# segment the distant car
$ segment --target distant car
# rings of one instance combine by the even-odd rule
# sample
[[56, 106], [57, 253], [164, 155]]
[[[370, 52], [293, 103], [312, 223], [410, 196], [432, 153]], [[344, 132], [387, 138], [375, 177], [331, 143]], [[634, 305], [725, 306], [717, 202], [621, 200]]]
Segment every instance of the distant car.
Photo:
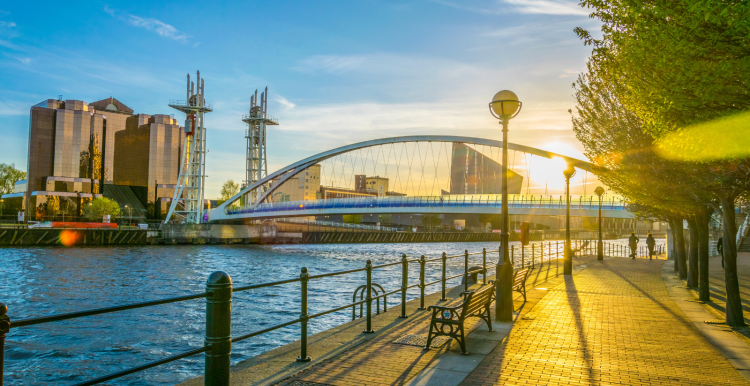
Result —
[[44, 222], [39, 222], [28, 226], [29, 229], [36, 228], [52, 228], [52, 222], [46, 221]]

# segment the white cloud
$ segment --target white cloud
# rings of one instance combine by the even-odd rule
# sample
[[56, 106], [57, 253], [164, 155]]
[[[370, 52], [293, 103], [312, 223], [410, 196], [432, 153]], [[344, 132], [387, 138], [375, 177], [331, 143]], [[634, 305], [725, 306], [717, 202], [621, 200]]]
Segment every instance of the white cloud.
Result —
[[431, 0], [437, 3], [464, 10], [485, 14], [492, 14], [497, 15], [511, 13], [539, 14], [560, 15], [588, 15], [588, 12], [579, 6], [577, 2], [566, 0], [494, 0], [490, 1], [482, 0], [467, 0], [463, 1], [439, 0]]
[[15, 102], [4, 102], [0, 101], [0, 116], [21, 115], [27, 115], [29, 112], [29, 107], [27, 104]]
[[[121, 13], [121, 18], [125, 20], [129, 24], [133, 26], [156, 32], [160, 36], [186, 43], [192, 36], [186, 33], [179, 31], [178, 29], [171, 25], [154, 18], [145, 18], [126, 13]], [[115, 17], [117, 12], [107, 6], [104, 7], [104, 12], [114, 17]]]
[[289, 109], [291, 109], [295, 108], [296, 104], [289, 101], [289, 100], [282, 96], [278, 95], [274, 96], [274, 100], [281, 104], [283, 106]]
[[581, 70], [579, 70], [565, 69], [562, 74], [558, 76], [559, 78], [576, 77], [583, 71]]
[[589, 12], [581, 7], [575, 2], [561, 0], [557, 1], [553, 0], [505, 0], [506, 3], [517, 6], [514, 8], [518, 12], [528, 14], [539, 14], [562, 15], [577, 15], [588, 16]]
[[295, 70], [308, 73], [323, 72], [338, 74], [360, 67], [365, 62], [365, 58], [361, 56], [348, 56], [326, 55], [315, 55], [301, 61], [298, 66], [294, 67]]
[[0, 21], [0, 27], [12, 28], [17, 26], [15, 22], [10, 22]]

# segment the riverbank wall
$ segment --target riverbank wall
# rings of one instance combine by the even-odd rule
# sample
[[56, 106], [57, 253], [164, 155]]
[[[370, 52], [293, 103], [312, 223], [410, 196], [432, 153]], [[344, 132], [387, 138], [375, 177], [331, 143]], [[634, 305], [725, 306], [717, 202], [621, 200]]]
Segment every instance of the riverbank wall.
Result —
[[133, 229], [78, 229], [56, 228], [41, 228], [29, 229], [18, 228], [14, 229], [0, 229], [0, 246], [52, 246], [56, 245], [71, 246], [139, 245], [147, 244], [149, 233], [157, 233], [152, 231]]

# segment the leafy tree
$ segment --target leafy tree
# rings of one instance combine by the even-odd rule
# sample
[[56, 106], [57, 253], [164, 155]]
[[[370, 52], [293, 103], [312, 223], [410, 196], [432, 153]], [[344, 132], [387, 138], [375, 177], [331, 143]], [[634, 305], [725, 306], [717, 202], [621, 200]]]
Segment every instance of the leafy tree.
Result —
[[222, 186], [220, 193], [220, 201], [223, 202], [229, 199], [235, 195], [240, 192], [240, 185], [232, 180], [226, 180]]
[[421, 217], [421, 221], [424, 226], [429, 228], [432, 229], [432, 227], [441, 225], [441, 220], [440, 215], [436, 214], [426, 214]]
[[9, 165], [4, 163], [0, 163], [0, 195], [5, 194], [12, 193], [14, 189], [14, 185], [16, 181], [22, 180], [26, 178], [27, 173], [20, 170], [16, 169], [14, 164]]
[[[612, 163], [628, 165], [611, 173], [611, 179], [621, 183], [615, 189], [630, 200], [677, 212], [693, 224], [700, 254], [700, 296], [708, 300], [707, 226], [712, 210], [721, 210], [724, 219], [725, 263], [727, 302], [727, 323], [735, 327], [744, 325], [737, 278], [734, 212], [735, 201], [749, 193], [750, 169], [747, 152], [727, 152], [718, 158], [678, 157], [666, 160], [653, 153], [654, 144], [672, 154], [691, 154], [698, 147], [731, 141], [738, 131], [725, 129], [731, 118], [721, 119], [750, 109], [750, 93], [748, 89], [750, 78], [750, 32], [750, 3], [737, 0], [719, 0], [711, 2], [692, 0], [658, 1], [584, 0], [581, 5], [593, 10], [592, 16], [603, 21], [603, 38], [597, 40], [581, 28], [575, 29], [579, 36], [594, 48], [586, 73], [578, 81], [578, 91], [584, 90], [584, 105], [578, 99], [581, 117], [587, 124], [586, 129], [598, 129], [591, 124], [598, 119], [617, 125], [617, 118], [625, 118], [620, 139], [642, 138], [644, 144], [635, 147], [588, 135], [590, 130], [581, 131], [591, 142], [587, 145], [597, 153], [608, 154], [604, 145], [614, 146], [613, 158], [626, 158]], [[713, 121], [720, 130], [691, 130], [691, 126], [704, 124]], [[652, 162], [628, 163], [627, 157], [645, 160], [651, 158]], [[647, 181], [654, 194], [644, 193], [646, 186], [639, 181]], [[666, 192], [671, 196], [660, 200], [655, 196]]]
[[83, 212], [84, 217], [92, 221], [103, 221], [103, 215], [109, 215], [113, 219], [121, 216], [121, 211], [117, 202], [105, 197], [101, 197], [93, 200], [88, 204], [84, 205]]

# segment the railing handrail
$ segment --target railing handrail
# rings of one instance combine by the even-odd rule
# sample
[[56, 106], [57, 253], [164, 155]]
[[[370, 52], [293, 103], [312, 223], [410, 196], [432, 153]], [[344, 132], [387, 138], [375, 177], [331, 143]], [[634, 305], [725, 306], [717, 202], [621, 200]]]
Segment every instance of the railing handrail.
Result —
[[[0, 351], [4, 348], [5, 335], [10, 329], [110, 313], [202, 298], [207, 298], [207, 323], [209, 323], [209, 314], [213, 315], [211, 319], [215, 324], [217, 316], [212, 314], [208, 306], [230, 299], [232, 293], [273, 286], [301, 282], [303, 290], [301, 299], [302, 311], [299, 318], [257, 331], [224, 340], [230, 344], [298, 323], [300, 323], [302, 332], [301, 356], [298, 360], [305, 361], [310, 359], [306, 355], [307, 324], [308, 320], [359, 305], [367, 305], [367, 332], [372, 332], [370, 320], [372, 315], [371, 308], [372, 302], [402, 292], [402, 317], [405, 317], [406, 291], [411, 288], [420, 288], [420, 309], [424, 309], [425, 288], [442, 282], [443, 298], [445, 297], [446, 281], [464, 276], [464, 287], [468, 289], [468, 275], [483, 273], [483, 282], [486, 282], [488, 268], [497, 267], [492, 263], [487, 264], [486, 255], [501, 252], [493, 249], [469, 253], [467, 249], [463, 254], [448, 256], [444, 252], [441, 257], [427, 260], [424, 255], [417, 259], [408, 259], [404, 254], [401, 261], [374, 266], [369, 259], [365, 268], [354, 269], [308, 276], [307, 268], [302, 268], [302, 273], [299, 277], [279, 281], [233, 287], [230, 278], [227, 288], [214, 284], [209, 284], [206, 291], [199, 293], [150, 301], [122, 305], [11, 321], [5, 313], [6, 306], [0, 304]], [[309, 280], [354, 273], [367, 271], [367, 287], [365, 299], [309, 315], [307, 311], [307, 284]], [[406, 271], [409, 263], [419, 263], [420, 269], [419, 283], [408, 285], [408, 276], [404, 271], [401, 288], [372, 296], [371, 287], [376, 284], [371, 282], [371, 273], [373, 269], [380, 269], [401, 264]], [[211, 356], [213, 361], [218, 354], [225, 352], [227, 347], [220, 345], [224, 342], [209, 343], [208, 326], [205, 346], [141, 365], [79, 383], [75, 386], [93, 385], [181, 359], [204, 352], [212, 351], [216, 344], [218, 348]], [[425, 284], [425, 262], [442, 260], [442, 279]], [[462, 273], [450, 276], [445, 275], [447, 260], [464, 257], [464, 268]], [[481, 269], [469, 269], [469, 257], [478, 255], [483, 256]], [[2, 362], [4, 357], [0, 355], [0, 369], [3, 369]], [[0, 385], [2, 385], [2, 374], [0, 370]], [[209, 276], [210, 281], [218, 272]], [[216, 334], [215, 326], [211, 331]], [[209, 367], [207, 358], [207, 373]], [[224, 321], [228, 327], [228, 321]]]

